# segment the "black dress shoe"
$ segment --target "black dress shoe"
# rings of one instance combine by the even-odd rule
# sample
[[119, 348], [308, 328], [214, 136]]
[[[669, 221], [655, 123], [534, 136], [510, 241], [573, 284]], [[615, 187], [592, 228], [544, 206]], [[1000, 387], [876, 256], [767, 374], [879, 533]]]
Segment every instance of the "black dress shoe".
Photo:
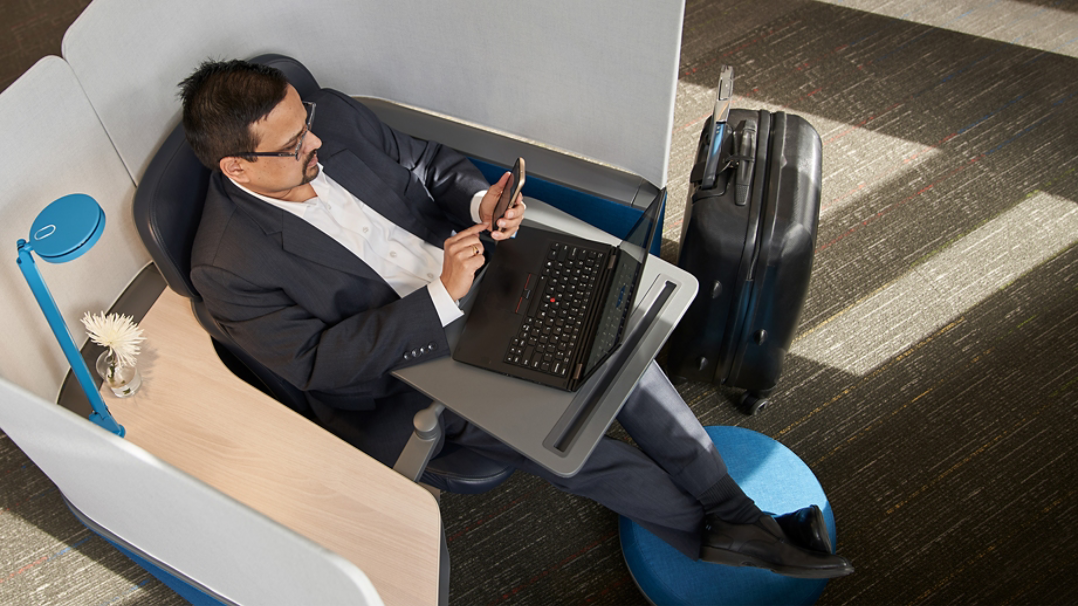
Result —
[[848, 575], [854, 572], [852, 565], [843, 557], [806, 549], [797, 545], [786, 537], [782, 529], [772, 516], [762, 515], [755, 524], [730, 524], [709, 515], [701, 549], [701, 559], [709, 562], [733, 566], [748, 566], [768, 569], [782, 575], [800, 578], [834, 578]]
[[833, 551], [827, 526], [822, 510], [816, 504], [811, 506], [774, 518], [788, 539], [798, 546], [814, 551], [831, 554]]

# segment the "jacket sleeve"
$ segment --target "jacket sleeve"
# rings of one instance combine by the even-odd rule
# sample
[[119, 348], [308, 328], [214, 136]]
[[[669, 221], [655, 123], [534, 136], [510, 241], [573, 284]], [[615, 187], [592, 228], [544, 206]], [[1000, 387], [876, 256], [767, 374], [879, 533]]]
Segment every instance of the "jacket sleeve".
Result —
[[448, 354], [448, 344], [436, 311], [425, 289], [421, 289], [405, 297], [358, 311], [349, 309], [338, 321], [328, 321], [307, 308], [308, 301], [298, 302], [289, 291], [309, 285], [280, 285], [260, 284], [218, 267], [197, 267], [191, 275], [213, 317], [237, 344], [285, 380], [304, 392], [319, 392], [358, 399], [376, 398], [384, 395], [392, 371]]

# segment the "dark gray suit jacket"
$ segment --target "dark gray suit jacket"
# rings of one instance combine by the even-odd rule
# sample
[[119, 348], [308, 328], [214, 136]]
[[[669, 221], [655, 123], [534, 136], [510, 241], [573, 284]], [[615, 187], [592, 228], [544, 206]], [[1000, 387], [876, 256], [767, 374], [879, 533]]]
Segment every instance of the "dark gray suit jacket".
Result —
[[[426, 288], [401, 298], [368, 266], [330, 237], [295, 216], [244, 193], [219, 172], [213, 173], [192, 255], [192, 278], [212, 315], [239, 346], [306, 394], [316, 414], [331, 409], [367, 412], [410, 391], [388, 373], [448, 352], [444, 331]], [[469, 207], [473, 194], [489, 186], [479, 171], [464, 156], [439, 144], [418, 140], [389, 128], [364, 106], [340, 92], [325, 89], [307, 99], [319, 104], [312, 130], [324, 142], [318, 156], [327, 174], [395, 224], [440, 248], [453, 231], [471, 226]]]

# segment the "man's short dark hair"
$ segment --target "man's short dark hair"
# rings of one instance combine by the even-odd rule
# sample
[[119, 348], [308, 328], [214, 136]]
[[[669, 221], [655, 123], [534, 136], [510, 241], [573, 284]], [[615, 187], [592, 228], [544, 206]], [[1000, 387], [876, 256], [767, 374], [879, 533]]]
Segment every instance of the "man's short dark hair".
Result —
[[[212, 170], [218, 169], [220, 160], [247, 151], [254, 151], [260, 142], [252, 133], [250, 126], [270, 113], [286, 96], [288, 82], [282, 72], [273, 67], [236, 60], [232, 61], [204, 61], [194, 73], [179, 84], [183, 108], [182, 119], [187, 141], [200, 161]], [[257, 157], [247, 157], [253, 162]]]

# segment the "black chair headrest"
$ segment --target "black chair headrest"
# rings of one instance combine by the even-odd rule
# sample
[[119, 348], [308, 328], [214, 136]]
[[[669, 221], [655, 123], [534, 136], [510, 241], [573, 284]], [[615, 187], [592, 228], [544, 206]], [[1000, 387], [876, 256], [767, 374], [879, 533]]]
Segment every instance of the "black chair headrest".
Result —
[[[205, 195], [211, 173], [197, 159], [185, 139], [183, 128], [180, 123], [171, 132], [150, 162], [135, 193], [134, 205], [135, 223], [140, 236], [170, 288], [183, 296], [198, 301], [200, 297], [190, 278], [190, 260], [193, 241], [200, 222]], [[249, 60], [279, 68], [303, 98], [320, 89], [311, 72], [294, 59], [280, 54], [263, 54]]]
[[296, 60], [288, 56], [277, 54], [262, 54], [248, 60], [252, 62], [270, 66], [282, 71], [289, 83], [297, 90], [301, 98], [306, 98], [321, 88], [312, 74], [306, 67]]

